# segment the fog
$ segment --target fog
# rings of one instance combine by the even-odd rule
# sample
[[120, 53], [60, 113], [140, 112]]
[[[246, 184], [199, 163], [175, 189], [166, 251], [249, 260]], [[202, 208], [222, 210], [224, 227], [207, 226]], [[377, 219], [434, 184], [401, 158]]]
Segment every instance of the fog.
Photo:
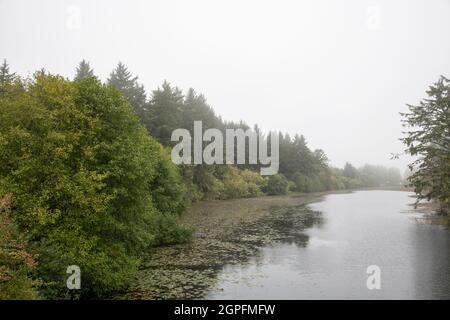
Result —
[[12, 70], [24, 76], [42, 68], [71, 78], [79, 61], [87, 59], [103, 81], [120, 60], [127, 65], [149, 92], [161, 84], [165, 79], [185, 90], [191, 87], [204, 94], [215, 111], [226, 120], [243, 120], [251, 125], [256, 123], [265, 130], [281, 130], [290, 134], [300, 133], [305, 135], [310, 147], [324, 149], [333, 165], [342, 167], [347, 160], [357, 166], [367, 163], [397, 166], [402, 172], [411, 158], [402, 155], [399, 160], [390, 160], [391, 153], [402, 153], [404, 148], [398, 139], [402, 136], [399, 112], [405, 111], [407, 103], [415, 104], [425, 97], [425, 90], [442, 75], [450, 77], [450, 0], [367, 1], [359, 0], [337, 1], [333, 0], [289, 1], [122, 1], [46, 1], [0, 0], [0, 59], [6, 58]]

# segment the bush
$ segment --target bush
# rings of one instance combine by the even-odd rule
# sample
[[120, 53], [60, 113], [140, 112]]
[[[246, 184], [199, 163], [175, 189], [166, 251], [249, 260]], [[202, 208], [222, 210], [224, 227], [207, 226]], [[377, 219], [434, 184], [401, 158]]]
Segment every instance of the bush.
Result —
[[227, 199], [251, 197], [262, 195], [262, 189], [265, 184], [264, 178], [259, 174], [248, 169], [242, 170], [232, 166], [223, 166], [221, 167], [217, 167], [217, 178], [223, 185], [222, 191], [218, 198], [221, 199]]
[[247, 169], [240, 171], [240, 174], [244, 181], [247, 185], [247, 196], [250, 197], [254, 197], [259, 196], [263, 194], [262, 190], [266, 187], [266, 180], [257, 172], [252, 171]]
[[293, 175], [293, 181], [295, 185], [295, 191], [302, 192], [308, 192], [308, 177], [298, 172]]
[[156, 235], [152, 243], [153, 246], [156, 246], [172, 244], [177, 244], [186, 242], [190, 239], [192, 235], [194, 230], [189, 226], [181, 225], [176, 216], [172, 215], [159, 215], [154, 217], [154, 220], [152, 224], [153, 230]]
[[288, 191], [291, 192], [296, 190], [296, 184], [292, 181], [289, 180], [288, 183]]
[[267, 194], [272, 195], [283, 195], [288, 193], [288, 181], [284, 175], [280, 174], [275, 174], [277, 175], [273, 175], [269, 176], [267, 184]]

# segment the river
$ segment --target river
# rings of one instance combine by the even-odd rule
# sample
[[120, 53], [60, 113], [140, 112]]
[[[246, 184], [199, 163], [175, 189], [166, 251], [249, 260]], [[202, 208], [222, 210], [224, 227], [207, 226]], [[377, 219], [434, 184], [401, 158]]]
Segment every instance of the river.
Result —
[[[394, 191], [360, 191], [351, 193], [326, 195], [321, 201], [307, 205], [321, 219], [315, 219], [309, 228], [302, 230], [303, 238], [302, 243], [288, 238], [262, 247], [259, 254], [243, 264], [225, 264], [217, 276], [217, 283], [207, 291], [205, 297], [209, 299], [450, 299], [450, 232], [444, 227], [423, 222], [421, 213], [412, 210], [411, 205], [414, 201], [413, 193]], [[369, 276], [367, 268], [374, 265], [378, 267], [380, 288], [369, 290], [366, 283]]]

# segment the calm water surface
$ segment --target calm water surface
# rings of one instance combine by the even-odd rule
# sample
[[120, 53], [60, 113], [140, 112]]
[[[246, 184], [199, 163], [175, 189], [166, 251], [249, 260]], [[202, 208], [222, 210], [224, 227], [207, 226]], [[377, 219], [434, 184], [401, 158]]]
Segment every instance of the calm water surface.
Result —
[[[319, 211], [323, 221], [304, 231], [306, 241], [304, 247], [294, 243], [281, 243], [268, 247], [262, 248], [262, 254], [244, 265], [225, 266], [219, 277], [219, 285], [208, 293], [207, 298], [214, 299], [450, 299], [450, 231], [440, 226], [420, 223], [421, 213], [411, 213], [412, 193], [392, 191], [361, 191], [356, 193], [328, 195], [320, 202], [309, 205], [311, 209]], [[366, 282], [368, 275], [365, 271], [369, 265], [378, 265], [381, 270], [381, 290], [367, 290]]]

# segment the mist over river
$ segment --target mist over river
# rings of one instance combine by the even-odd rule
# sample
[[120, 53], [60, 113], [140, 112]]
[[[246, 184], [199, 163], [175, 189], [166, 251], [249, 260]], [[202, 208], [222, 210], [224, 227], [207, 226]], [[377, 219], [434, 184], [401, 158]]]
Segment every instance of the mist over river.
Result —
[[[302, 241], [294, 241], [289, 238], [279, 240], [262, 247], [260, 253], [245, 263], [225, 265], [217, 276], [217, 283], [207, 292], [206, 297], [213, 299], [450, 299], [450, 232], [442, 226], [425, 223], [423, 214], [413, 209], [411, 205], [414, 201], [413, 193], [396, 191], [359, 191], [351, 193], [326, 195], [321, 201], [307, 205], [319, 219], [315, 219], [311, 226], [302, 230]], [[367, 269], [371, 264], [380, 267], [381, 289], [369, 290], [366, 283], [368, 276]]]
[[[413, 207], [415, 194], [403, 191], [372, 191], [300, 194], [199, 202], [190, 207], [183, 217], [183, 222], [195, 228], [195, 235], [189, 243], [157, 247], [148, 252], [134, 284], [126, 291], [114, 297], [121, 299], [340, 299], [450, 299], [450, 230], [427, 213]], [[366, 271], [370, 265], [379, 268], [380, 289], [368, 290], [367, 279], [376, 275], [372, 270]]]

